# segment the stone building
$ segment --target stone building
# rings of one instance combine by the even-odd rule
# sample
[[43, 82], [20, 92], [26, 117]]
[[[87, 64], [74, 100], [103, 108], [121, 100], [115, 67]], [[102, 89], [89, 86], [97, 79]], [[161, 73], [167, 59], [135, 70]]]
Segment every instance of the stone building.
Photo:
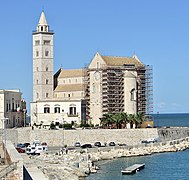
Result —
[[147, 114], [151, 114], [153, 101], [152, 92], [152, 68], [142, 63], [136, 55], [132, 57], [104, 56], [97, 52], [88, 66], [82, 69], [76, 69], [66, 70], [61, 68], [53, 75], [53, 55], [53, 33], [50, 29], [47, 23], [44, 12], [42, 12], [36, 31], [33, 34], [33, 102], [31, 102], [31, 116], [32, 124], [42, 124], [40, 123], [48, 124], [53, 121], [61, 123], [75, 123], [79, 124], [83, 121], [94, 124], [100, 124], [100, 119], [104, 113], [111, 113], [126, 112], [129, 114], [140, 112]]
[[21, 110], [22, 104], [22, 92], [21, 94], [20, 90], [0, 90], [0, 128], [8, 128], [19, 127], [24, 126], [24, 121], [22, 109]]
[[60, 69], [53, 76], [54, 72], [53, 67], [54, 63], [54, 59], [53, 46], [54, 48], [53, 37], [54, 33], [50, 29], [45, 16], [44, 12], [42, 12], [40, 18], [39, 22], [36, 29], [33, 33], [33, 100], [31, 103], [31, 124], [41, 124], [48, 125], [52, 122], [57, 123], [75, 123], [80, 124], [82, 118], [81, 114], [82, 102], [82, 97], [83, 95], [81, 91], [82, 79], [81, 70], [66, 70]]

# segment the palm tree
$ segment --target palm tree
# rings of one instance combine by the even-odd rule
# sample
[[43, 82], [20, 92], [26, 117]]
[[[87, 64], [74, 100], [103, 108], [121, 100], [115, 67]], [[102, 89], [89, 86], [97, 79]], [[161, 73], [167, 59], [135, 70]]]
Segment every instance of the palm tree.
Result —
[[128, 114], [125, 112], [121, 112], [120, 114], [121, 116], [122, 122], [126, 127], [126, 125], [128, 122]]
[[120, 129], [121, 125], [123, 122], [123, 117], [121, 113], [118, 113], [112, 116], [113, 123], [114, 122], [116, 124], [116, 128], [119, 129]]
[[113, 114], [109, 113], [105, 114], [104, 113], [101, 119], [100, 117], [101, 122], [99, 122], [103, 125], [101, 126], [108, 126], [109, 128], [110, 124], [111, 126], [113, 122], [112, 119]]
[[135, 124], [135, 119], [134, 114], [129, 114], [128, 117], [128, 122], [130, 123], [130, 127], [133, 128], [133, 124]]
[[140, 127], [138, 126], [141, 125], [145, 119], [145, 115], [143, 113], [139, 112], [138, 111], [135, 115], [136, 127]]

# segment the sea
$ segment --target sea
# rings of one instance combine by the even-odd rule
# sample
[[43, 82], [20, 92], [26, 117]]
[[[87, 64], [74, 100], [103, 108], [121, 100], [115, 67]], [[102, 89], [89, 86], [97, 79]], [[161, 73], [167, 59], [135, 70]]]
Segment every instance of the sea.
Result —
[[[155, 154], [146, 156], [132, 157], [122, 158], [111, 160], [97, 162], [98, 167], [101, 169], [97, 171], [97, 173], [92, 174], [85, 178], [85, 180], [189, 180], [189, 149], [184, 151], [178, 152], [165, 153]], [[189, 113], [182, 113], [178, 114], [153, 114], [154, 120], [154, 126], [159, 127], [173, 127], [171, 126], [184, 127], [189, 126]], [[129, 166], [135, 164], [139, 163], [145, 163], [145, 168], [142, 170], [132, 175], [122, 175], [121, 170]]]

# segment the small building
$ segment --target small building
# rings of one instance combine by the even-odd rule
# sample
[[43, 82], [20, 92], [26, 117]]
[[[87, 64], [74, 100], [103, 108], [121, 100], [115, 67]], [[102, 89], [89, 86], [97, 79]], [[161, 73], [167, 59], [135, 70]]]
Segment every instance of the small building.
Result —
[[[24, 126], [24, 121], [21, 107], [22, 105], [22, 92], [21, 94], [20, 90], [0, 90], [0, 117], [1, 121], [0, 124], [0, 128], [7, 128], [20, 127]], [[3, 122], [4, 120], [4, 124], [3, 126]]]

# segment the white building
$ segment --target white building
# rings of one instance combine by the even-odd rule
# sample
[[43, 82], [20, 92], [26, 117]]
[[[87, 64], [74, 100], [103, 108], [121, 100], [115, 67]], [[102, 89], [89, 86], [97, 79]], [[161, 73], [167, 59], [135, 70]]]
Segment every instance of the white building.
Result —
[[[4, 128], [20, 127], [24, 125], [24, 121], [23, 114], [20, 110], [18, 113], [18, 111], [22, 105], [21, 103], [22, 97], [21, 99], [22, 93], [21, 94], [20, 90], [0, 90], [0, 118], [1, 122], [0, 123], [0, 128]], [[3, 126], [3, 122], [4, 120], [4, 124]]]

